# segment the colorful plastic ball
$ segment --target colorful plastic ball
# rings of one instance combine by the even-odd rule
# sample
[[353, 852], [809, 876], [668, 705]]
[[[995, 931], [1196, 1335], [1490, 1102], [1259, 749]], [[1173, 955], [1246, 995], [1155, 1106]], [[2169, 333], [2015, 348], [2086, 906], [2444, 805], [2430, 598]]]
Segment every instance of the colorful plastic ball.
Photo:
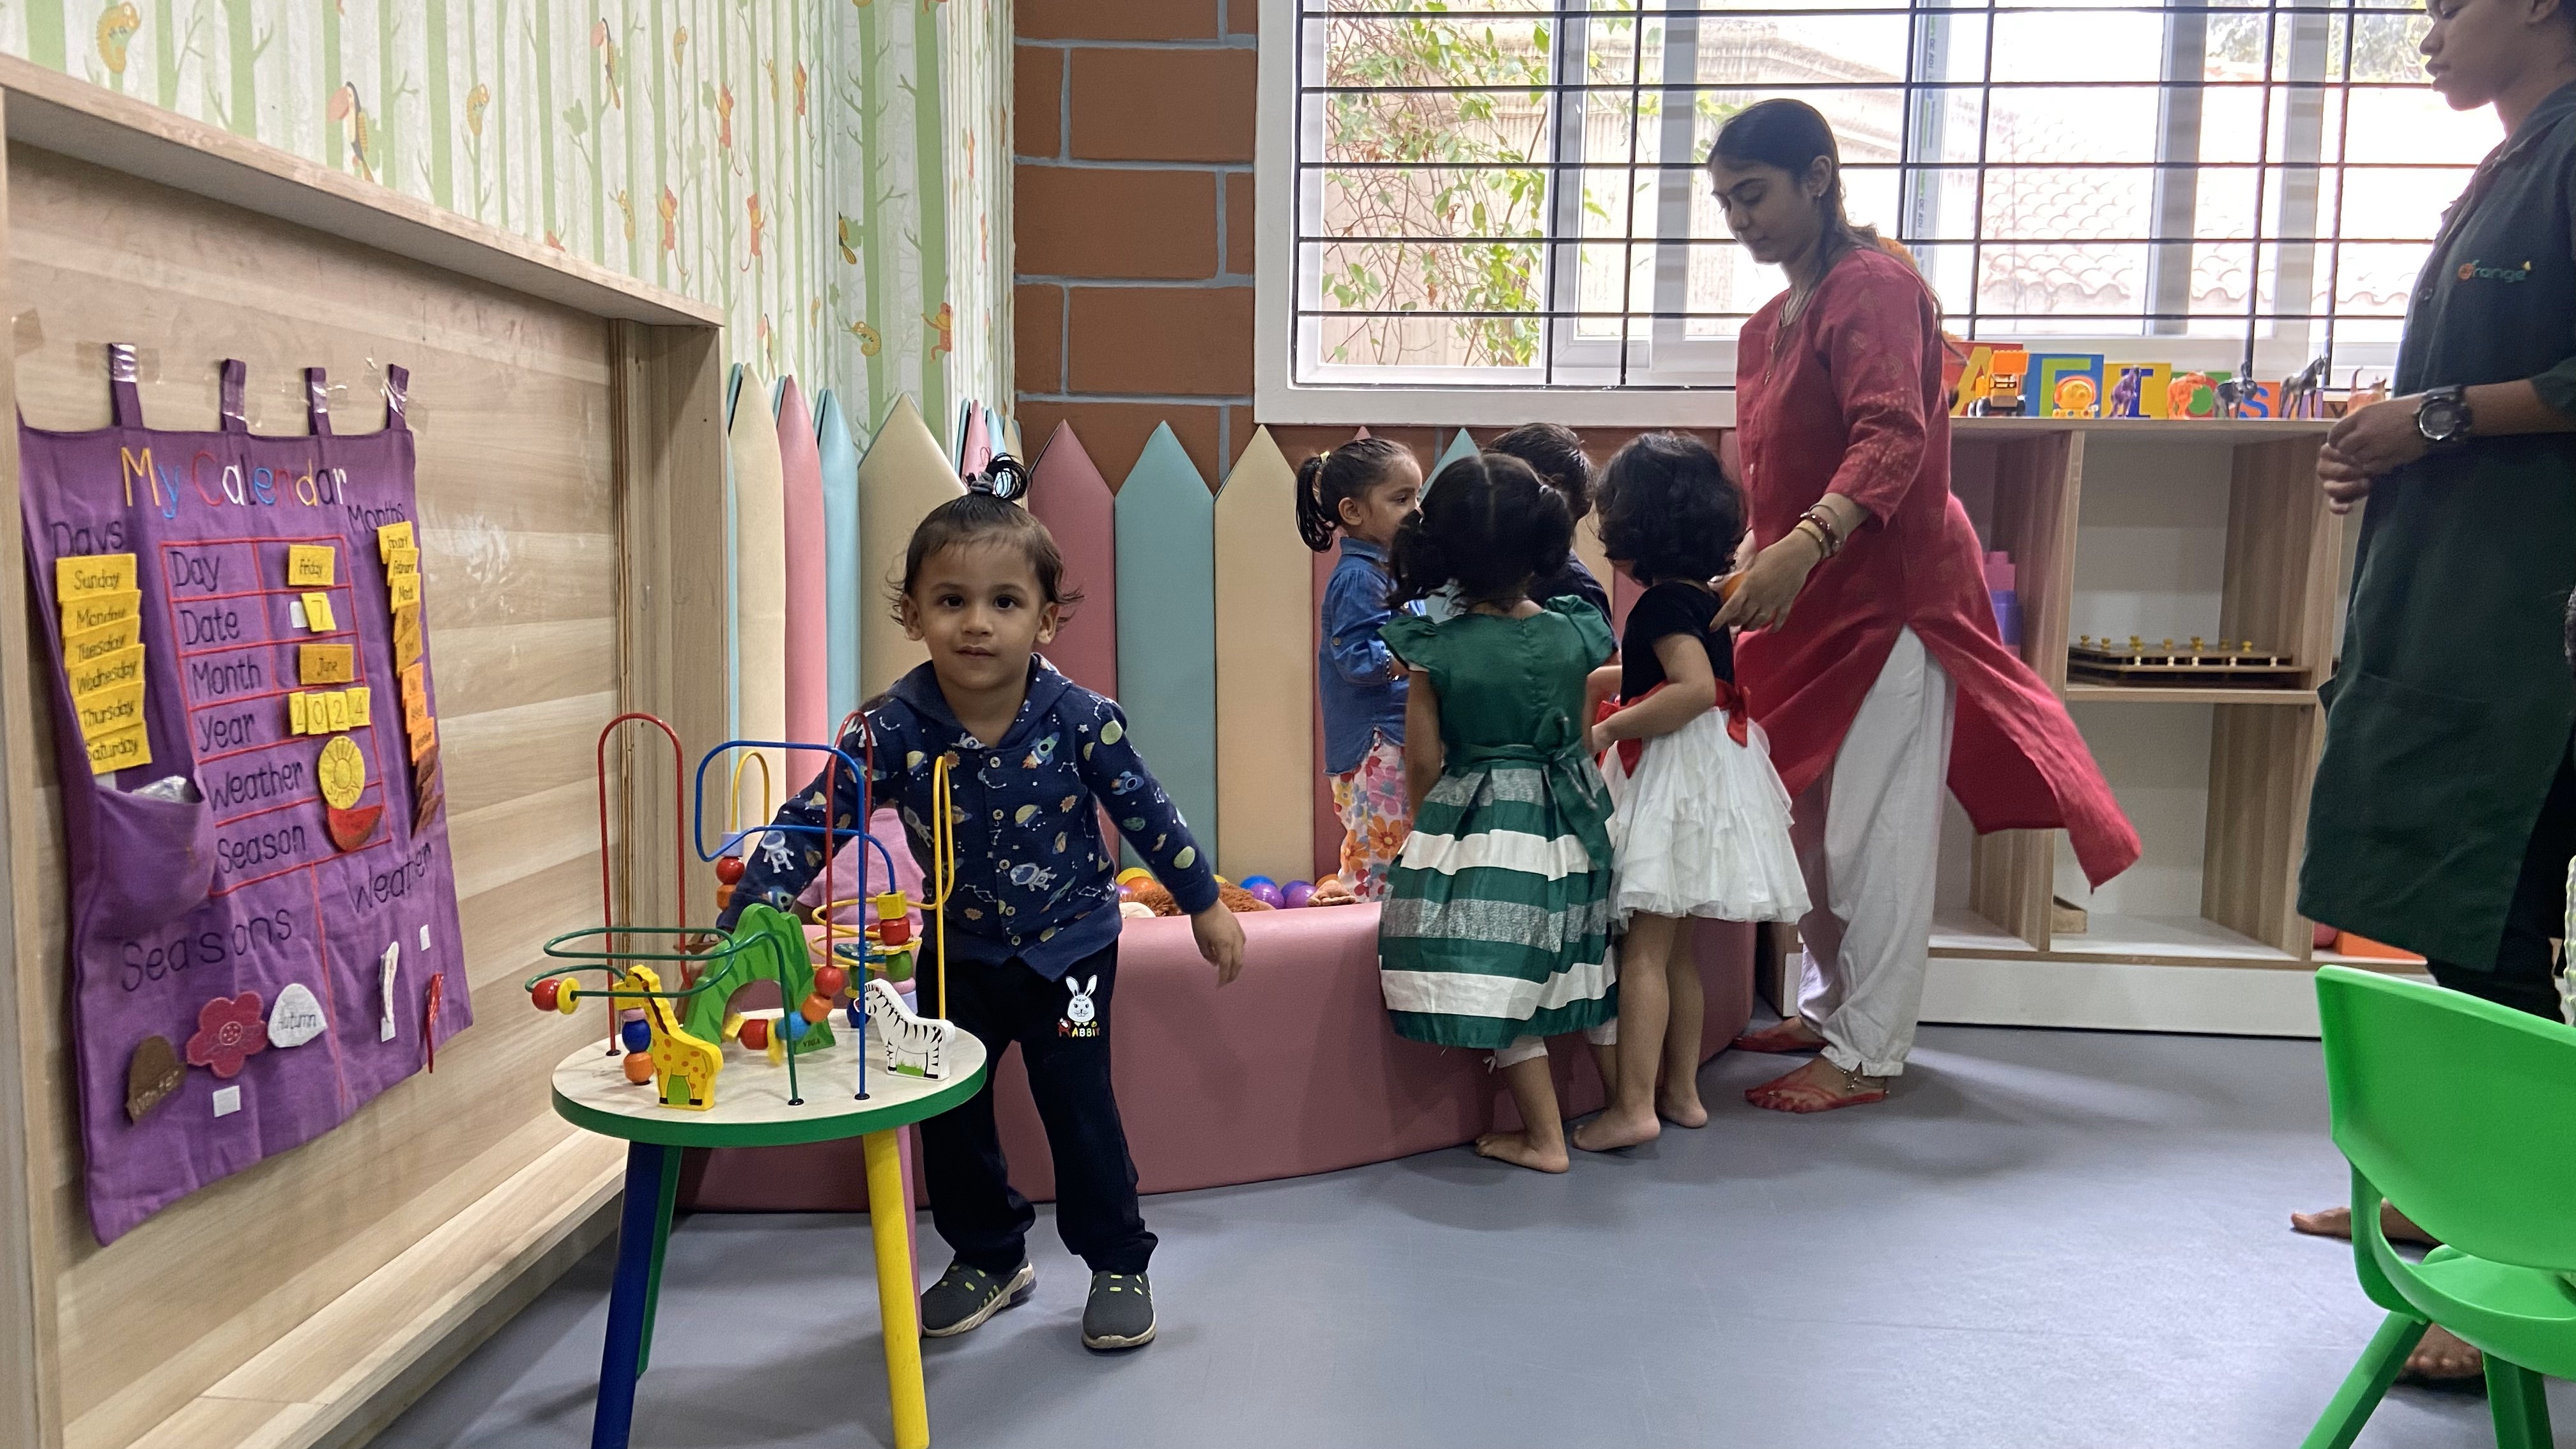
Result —
[[1311, 883], [1297, 879], [1280, 888], [1281, 906], [1288, 909], [1304, 908], [1308, 904], [1316, 890]]
[[715, 873], [718, 880], [727, 887], [737, 884], [745, 873], [745, 863], [741, 857], [728, 855], [719, 858], [715, 864]]
[[656, 1073], [652, 1058], [648, 1052], [636, 1050], [625, 1056], [622, 1065], [624, 1074], [629, 1083], [642, 1084], [652, 1081]]
[[570, 977], [560, 978], [560, 988], [557, 1000], [557, 1008], [561, 1013], [569, 1016], [575, 1012], [580, 991]]
[[562, 979], [550, 977], [537, 982], [529, 989], [534, 1007], [541, 1012], [558, 1010], [560, 992], [564, 983]]
[[814, 994], [827, 1002], [837, 999], [848, 984], [848, 972], [837, 965], [824, 964], [814, 968]]
[[651, 1043], [650, 1025], [641, 1021], [628, 1021], [621, 1025], [620, 1040], [629, 1053], [642, 1053], [647, 1051]]
[[1115, 879], [1119, 884], [1133, 884], [1138, 881], [1151, 878], [1151, 872], [1141, 867], [1130, 867], [1118, 873]]
[[771, 1033], [768, 1018], [747, 1018], [742, 1022], [738, 1037], [743, 1046], [752, 1051], [762, 1051], [767, 1047]]
[[900, 983], [909, 980], [913, 977], [915, 966], [915, 957], [913, 953], [907, 951], [891, 954], [885, 963], [884, 974], [889, 981]]
[[811, 1029], [811, 1023], [799, 1013], [791, 1013], [781, 1017], [779, 1021], [785, 1040], [791, 1043], [801, 1040]]
[[1244, 887], [1250, 895], [1275, 909], [1280, 908], [1284, 905], [1284, 894], [1277, 885], [1267, 880]]
[[1266, 875], [1254, 875], [1245, 878], [1240, 884], [1245, 890], [1258, 893], [1259, 888], [1266, 885], [1275, 887], [1278, 883]]
[[818, 993], [806, 997], [799, 1005], [797, 1014], [808, 1024], [819, 1024], [828, 1019], [832, 1011], [830, 1000]]
[[1136, 888], [1130, 883], [1120, 883], [1116, 888], [1117, 899], [1122, 903], [1128, 902], [1136, 899]]

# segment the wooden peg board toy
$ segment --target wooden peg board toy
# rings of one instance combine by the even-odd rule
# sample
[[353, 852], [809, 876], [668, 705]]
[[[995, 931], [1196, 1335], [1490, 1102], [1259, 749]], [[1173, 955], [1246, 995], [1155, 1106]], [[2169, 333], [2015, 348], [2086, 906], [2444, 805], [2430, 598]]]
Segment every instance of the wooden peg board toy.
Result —
[[2259, 650], [2250, 639], [2232, 645], [2195, 636], [2183, 642], [2168, 638], [2150, 642], [2136, 635], [2122, 641], [2084, 635], [2068, 649], [2069, 679], [2116, 685], [2194, 687], [2296, 688], [2301, 682], [2299, 667], [2291, 656]]

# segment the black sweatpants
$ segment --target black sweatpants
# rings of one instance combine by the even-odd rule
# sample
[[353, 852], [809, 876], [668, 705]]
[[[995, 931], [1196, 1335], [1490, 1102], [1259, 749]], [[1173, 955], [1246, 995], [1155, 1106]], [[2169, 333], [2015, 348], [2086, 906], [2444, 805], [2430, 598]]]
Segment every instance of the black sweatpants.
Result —
[[2576, 763], [2565, 755], [2534, 826], [2510, 904], [2496, 962], [2480, 967], [2432, 961], [2428, 969], [2440, 985], [2555, 1021], [2562, 1020], [2559, 995], [2552, 973], [2551, 941], [2564, 931], [2567, 871], [2571, 855], [2576, 855]]
[[[1144, 1225], [1138, 1206], [1137, 1180], [1112, 1087], [1110, 1033], [1117, 955], [1115, 944], [1078, 962], [1062, 980], [1049, 980], [1017, 958], [1003, 965], [949, 963], [947, 984], [954, 1001], [940, 1004], [934, 971], [922, 971], [923, 989], [938, 1013], [982, 1041], [990, 1067], [1016, 1042], [1052, 1149], [1059, 1232], [1066, 1246], [1095, 1272], [1143, 1273], [1158, 1240]], [[1010, 1273], [1025, 1259], [1025, 1237], [1036, 1216], [1029, 1201], [1011, 1187], [995, 1120], [990, 1068], [985, 1084], [967, 1103], [922, 1124], [923, 1157], [934, 1226], [962, 1262], [997, 1275]], [[1067, 983], [1087, 988], [1090, 1021], [1076, 1022], [1075, 993]]]

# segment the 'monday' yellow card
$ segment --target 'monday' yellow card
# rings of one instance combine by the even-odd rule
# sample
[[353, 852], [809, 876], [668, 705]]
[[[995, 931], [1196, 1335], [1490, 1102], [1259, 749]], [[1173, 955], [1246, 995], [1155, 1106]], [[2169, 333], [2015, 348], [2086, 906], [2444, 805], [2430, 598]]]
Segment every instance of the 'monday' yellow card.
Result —
[[63, 602], [61, 606], [61, 626], [66, 637], [114, 624], [131, 622], [139, 618], [139, 591], [130, 589], [126, 591], [92, 595]]
[[129, 553], [58, 557], [56, 561], [57, 599], [64, 602], [100, 594], [120, 593], [136, 589], [136, 555]]

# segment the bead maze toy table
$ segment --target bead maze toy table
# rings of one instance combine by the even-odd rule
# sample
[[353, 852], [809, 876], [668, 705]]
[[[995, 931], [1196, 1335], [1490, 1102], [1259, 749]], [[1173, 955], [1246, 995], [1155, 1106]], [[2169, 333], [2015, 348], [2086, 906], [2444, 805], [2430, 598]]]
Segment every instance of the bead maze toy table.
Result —
[[946, 1078], [935, 1080], [888, 1071], [873, 1020], [865, 1034], [867, 1098], [852, 1096], [859, 1066], [854, 1032], [798, 1064], [802, 1103], [791, 1102], [789, 1073], [756, 1059], [728, 1061], [707, 1111], [660, 1107], [653, 1087], [629, 1082], [617, 1057], [593, 1040], [566, 1057], [553, 1072], [553, 1104], [559, 1115], [582, 1129], [630, 1142], [624, 1200], [592, 1449], [626, 1449], [636, 1386], [648, 1360], [656, 1301], [678, 1185], [681, 1148], [776, 1146], [862, 1138], [896, 1449], [927, 1449], [930, 1441], [920, 1354], [906, 1201], [894, 1129], [938, 1115], [968, 1100], [984, 1080], [987, 1061], [980, 1041], [961, 1031], [948, 1048]]

